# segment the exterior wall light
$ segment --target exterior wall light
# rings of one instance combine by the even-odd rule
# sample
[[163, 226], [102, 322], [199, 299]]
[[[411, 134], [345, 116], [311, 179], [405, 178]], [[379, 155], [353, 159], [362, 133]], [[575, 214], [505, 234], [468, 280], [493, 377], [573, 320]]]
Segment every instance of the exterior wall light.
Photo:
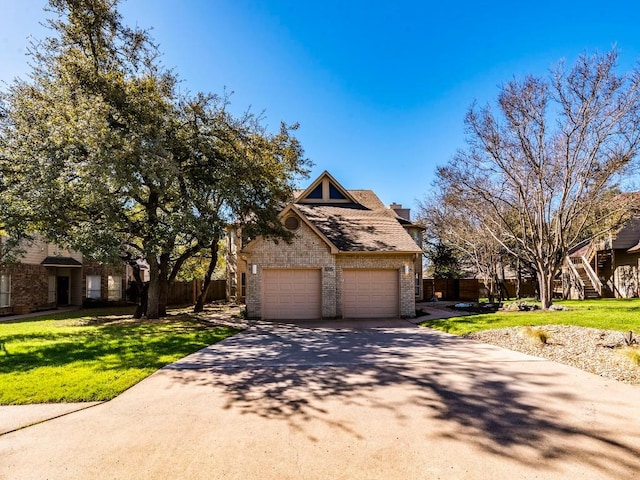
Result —
[[251, 270], [253, 275], [257, 274], [257, 266], [256, 264], [252, 264]]
[[407, 274], [408, 276], [410, 269], [409, 265], [405, 264], [403, 267], [403, 272], [406, 276]]

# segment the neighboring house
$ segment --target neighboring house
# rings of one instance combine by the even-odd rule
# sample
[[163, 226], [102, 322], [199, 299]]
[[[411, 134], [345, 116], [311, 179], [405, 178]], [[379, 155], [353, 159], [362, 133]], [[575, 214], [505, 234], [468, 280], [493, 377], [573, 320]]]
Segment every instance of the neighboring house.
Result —
[[0, 269], [0, 315], [14, 314], [72, 305], [81, 305], [87, 301], [105, 301], [122, 302], [125, 297], [125, 265], [115, 266], [101, 264], [86, 259], [79, 253], [62, 249], [52, 244], [37, 239], [25, 248], [25, 253], [16, 263]]
[[409, 211], [394, 203], [388, 209], [371, 190], [346, 190], [326, 170], [306, 190], [297, 192], [294, 201], [282, 210], [280, 217], [286, 228], [295, 233], [292, 242], [269, 240], [261, 237], [243, 242], [241, 228], [230, 228], [227, 237], [229, 298], [245, 302], [249, 318], [285, 319], [415, 317], [415, 301], [422, 298], [421, 239], [424, 228], [409, 221]]
[[616, 232], [609, 235], [605, 238], [597, 241], [584, 242], [571, 250], [564, 264], [563, 271], [563, 293], [566, 298], [576, 299], [605, 297], [626, 298], [638, 297], [640, 293], [640, 217], [634, 217]]

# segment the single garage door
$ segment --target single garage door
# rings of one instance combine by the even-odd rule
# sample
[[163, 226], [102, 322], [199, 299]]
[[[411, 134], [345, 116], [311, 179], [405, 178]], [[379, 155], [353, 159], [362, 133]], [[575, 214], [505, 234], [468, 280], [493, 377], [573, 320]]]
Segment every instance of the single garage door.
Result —
[[321, 318], [321, 271], [317, 269], [264, 269], [262, 273], [262, 290], [263, 294], [262, 319], [316, 319]]
[[343, 303], [343, 317], [348, 318], [396, 318], [399, 313], [399, 275], [398, 270], [387, 269], [381, 270], [366, 270], [344, 269], [343, 274], [344, 284]]

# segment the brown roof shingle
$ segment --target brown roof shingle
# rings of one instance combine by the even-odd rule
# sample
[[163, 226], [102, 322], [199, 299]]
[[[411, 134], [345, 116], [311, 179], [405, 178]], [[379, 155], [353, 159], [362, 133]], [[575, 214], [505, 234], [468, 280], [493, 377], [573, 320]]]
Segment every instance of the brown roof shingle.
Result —
[[349, 193], [360, 203], [356, 204], [297, 204], [296, 208], [332, 243], [342, 252], [403, 252], [420, 253], [420, 249], [402, 225], [394, 211], [385, 207], [372, 190], [349, 190]]

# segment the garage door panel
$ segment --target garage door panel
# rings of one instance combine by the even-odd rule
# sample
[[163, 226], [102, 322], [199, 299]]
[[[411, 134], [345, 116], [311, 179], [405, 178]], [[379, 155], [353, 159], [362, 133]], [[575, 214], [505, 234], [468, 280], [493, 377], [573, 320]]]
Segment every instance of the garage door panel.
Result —
[[263, 269], [263, 286], [262, 319], [315, 319], [321, 317], [321, 273], [319, 269]]
[[364, 270], [348, 269], [343, 271], [344, 288], [343, 303], [343, 317], [348, 318], [382, 318], [397, 317], [399, 310], [399, 286], [398, 271], [393, 269], [377, 270]]

